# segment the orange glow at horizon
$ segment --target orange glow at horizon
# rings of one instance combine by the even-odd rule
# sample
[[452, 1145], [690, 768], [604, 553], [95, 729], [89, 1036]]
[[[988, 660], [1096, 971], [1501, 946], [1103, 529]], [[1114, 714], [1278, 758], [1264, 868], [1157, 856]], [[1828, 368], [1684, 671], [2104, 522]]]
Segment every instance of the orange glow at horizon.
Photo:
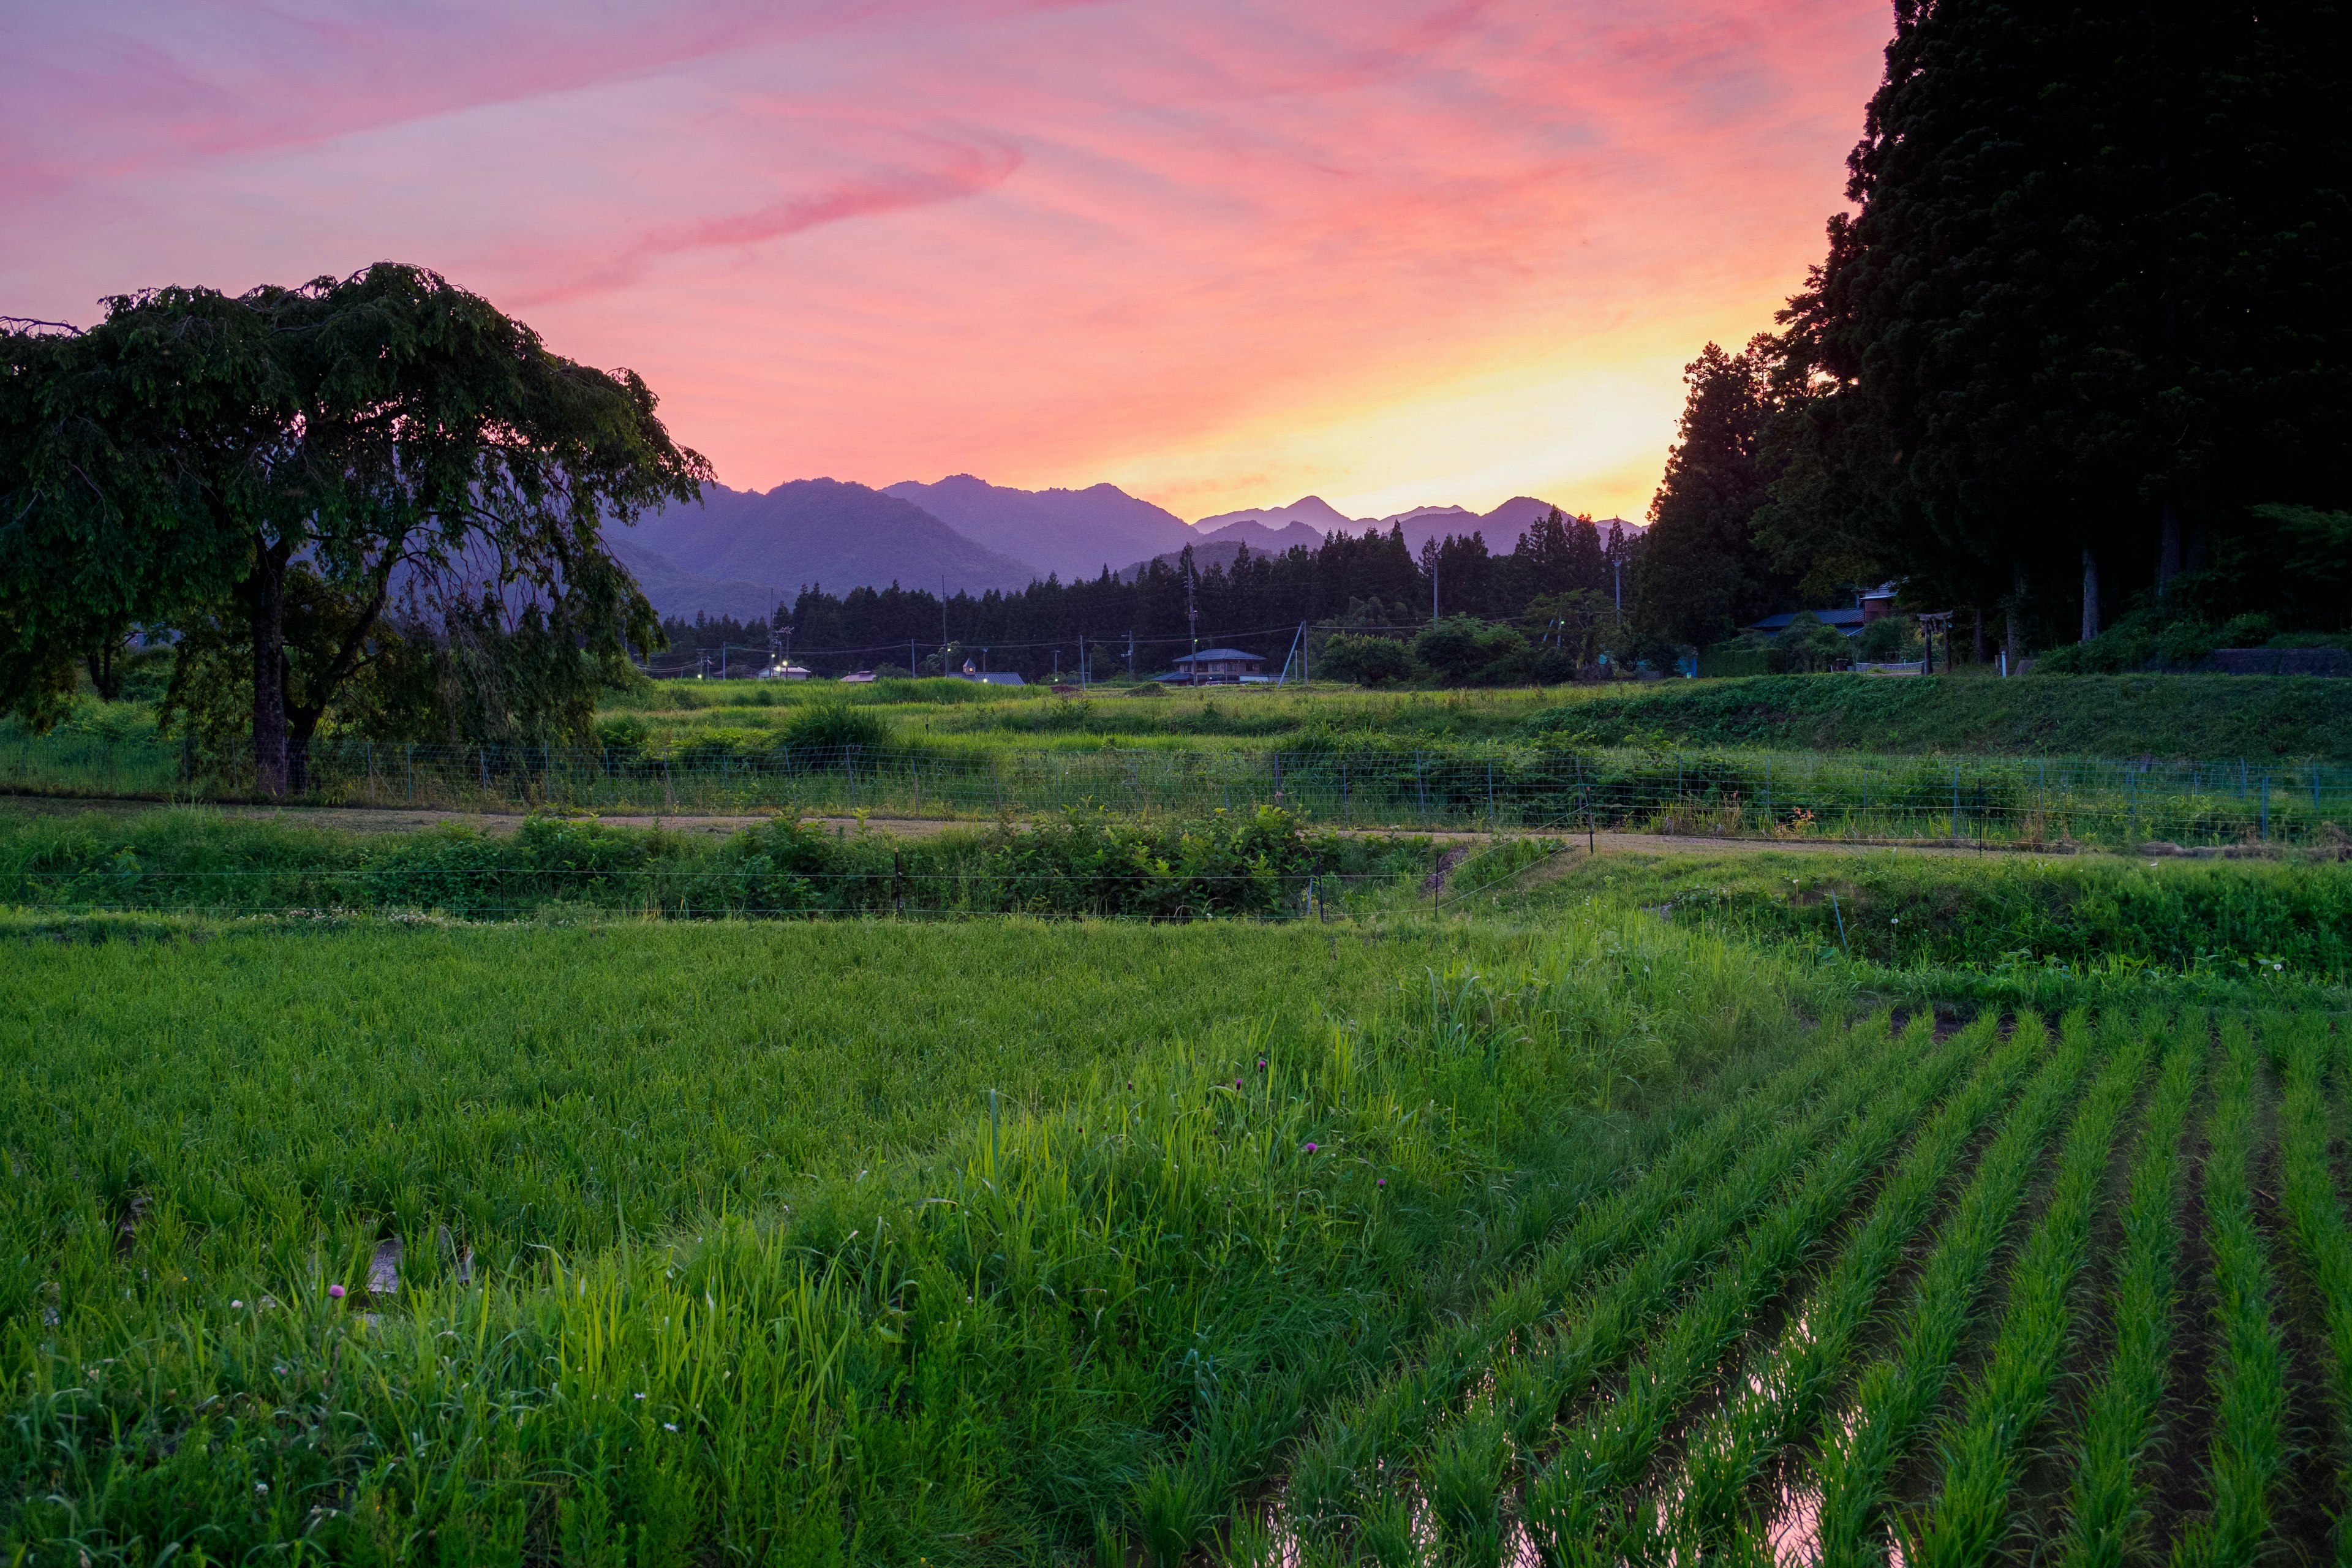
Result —
[[1352, 516], [1532, 494], [1599, 515], [1643, 516], [1681, 406], [1680, 368], [1709, 338], [1732, 345], [1764, 327], [1816, 256], [1891, 25], [1881, 0], [1553, 5], [1405, 0], [1278, 5], [1202, 0], [1180, 7], [1024, 0], [709, 0], [664, 6], [522, 0], [490, 13], [441, 0], [389, 9], [102, 1], [13, 19], [0, 62], [0, 313], [88, 321], [98, 296], [175, 281], [239, 289], [397, 258], [428, 265], [529, 320], [561, 353], [646, 374], [674, 432], [740, 489], [822, 474], [878, 485], [961, 471], [1024, 489], [1112, 482], [1189, 518], [1318, 493]]

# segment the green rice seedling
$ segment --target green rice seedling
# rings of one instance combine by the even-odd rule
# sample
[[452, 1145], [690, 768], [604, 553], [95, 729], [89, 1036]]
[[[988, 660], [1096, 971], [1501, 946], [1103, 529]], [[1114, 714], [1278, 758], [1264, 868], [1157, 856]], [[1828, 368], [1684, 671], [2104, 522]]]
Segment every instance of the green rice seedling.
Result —
[[2262, 1055], [2243, 1023], [2231, 1018], [2220, 1027], [2223, 1063], [2209, 1128], [2203, 1198], [2213, 1262], [2214, 1324], [2220, 1345], [2208, 1373], [2216, 1415], [2205, 1462], [2205, 1511], [2174, 1542], [2174, 1564], [2242, 1564], [2252, 1562], [2270, 1536], [2274, 1495], [2285, 1465], [2285, 1356], [2281, 1333], [2272, 1316], [2273, 1280], [2265, 1239], [2255, 1220], [2250, 1165], [2256, 1152], [2252, 1096]]
[[[2052, 1406], [2062, 1360], [2076, 1334], [2070, 1297], [2089, 1249], [2093, 1213], [2105, 1175], [2114, 1120], [2104, 1124], [2078, 1120], [2048, 1205], [2019, 1249], [2011, 1267], [2009, 1297], [1988, 1361], [1969, 1384], [1959, 1410], [1939, 1439], [1943, 1458], [1938, 1493], [1910, 1533], [1906, 1560], [1940, 1568], [1983, 1562], [2010, 1531], [2013, 1487]], [[2126, 1045], [2092, 1102], [2112, 1083], [2123, 1096], [2134, 1089], [2153, 1050], [2145, 1038]], [[2158, 1100], [2150, 1118], [2159, 1132], [2169, 1108]], [[2186, 1058], [2189, 1052], [2176, 1045], [2173, 1056]]]
[[2197, 1015], [2178, 1029], [2143, 1127], [2131, 1170], [2120, 1229], [2121, 1255], [2106, 1300], [2115, 1342], [2089, 1393], [2074, 1449], [2075, 1468], [2060, 1560], [2068, 1568], [2119, 1568], [2133, 1547], [2153, 1484], [2145, 1462], [2166, 1393], [2181, 1236], [2179, 1214], [2188, 1177], [2179, 1145], [2209, 1051], [2210, 1022]]
[[[1336, 1523], [1347, 1516], [1346, 1478], [1374, 1464], [1391, 1448], [1411, 1454], [1422, 1432], [1516, 1339], [1559, 1308], [1580, 1284], [1648, 1242], [1748, 1144], [1787, 1136], [1785, 1122], [1887, 1048], [1883, 1018], [1835, 1037], [1669, 1147], [1634, 1184], [1595, 1199], [1529, 1268], [1488, 1298], [1481, 1312], [1433, 1340], [1420, 1358], [1332, 1409], [1301, 1448], [1293, 1470], [1294, 1501], [1304, 1529]], [[1922, 1050], [1931, 1038], [1924, 1017], [1895, 1044], [1898, 1050]]]
[[1673, 1510], [1661, 1528], [1681, 1555], [1694, 1559], [1723, 1552], [1742, 1539], [1737, 1530], [1742, 1500], [1776, 1454], [1812, 1432], [1904, 1250], [1945, 1199], [1944, 1187], [1971, 1142], [2008, 1100], [2026, 1071], [2045, 1056], [2046, 1036], [2038, 1019], [2028, 1016], [1916, 1143], [1863, 1220], [1849, 1236], [1833, 1267], [1799, 1309], [1798, 1317], [1741, 1388], [1690, 1436], [1679, 1491], [1667, 1500]]
[[1433, 1558], [1416, 1513], [1413, 1498], [1401, 1489], [1391, 1489], [1377, 1495], [1364, 1509], [1358, 1522], [1353, 1542], [1358, 1561], [1381, 1568], [1425, 1568]]
[[[2055, 1091], [2021, 1104], [1984, 1155], [1969, 1185], [1942, 1228], [1898, 1325], [1894, 1350], [1864, 1370], [1854, 1384], [1852, 1418], [1815, 1453], [1811, 1472], [1819, 1495], [1819, 1551], [1822, 1568], [1852, 1568], [1884, 1556], [1881, 1521], [1894, 1466], [1927, 1429], [1952, 1373], [1954, 1362], [2003, 1237], [2016, 1221], [2025, 1185], [2068, 1097]], [[2068, 1163], [2095, 1160], [2094, 1147], [2103, 1150], [2127, 1101], [2122, 1068], [2111, 1068], [2075, 1114], [2068, 1143]], [[2080, 1034], [2066, 1044], [2070, 1059], [2079, 1063], [2089, 1055], [2089, 1041]]]
[[2282, 1108], [2282, 1195], [2299, 1256], [2318, 1298], [2328, 1347], [2326, 1370], [2335, 1448], [2337, 1454], [2338, 1559], [2352, 1549], [2341, 1511], [2352, 1497], [2352, 1234], [2336, 1194], [2328, 1160], [2329, 1116], [2322, 1083], [2330, 1051], [2317, 1021], [2273, 1016], [2263, 1020], [2264, 1036], [2283, 1046], [2288, 1069]]
[[1885, 1102], [1917, 1105], [1916, 1097], [1938, 1094], [1984, 1045], [1990, 1030], [1969, 1031], [1922, 1059], [1885, 1061], [1852, 1079], [1848, 1093], [1834, 1097], [1814, 1116], [1789, 1125], [1702, 1194], [1700, 1202], [1658, 1237], [1656, 1242], [1597, 1285], [1560, 1330], [1504, 1364], [1496, 1373], [1496, 1403], [1507, 1411], [1521, 1445], [1534, 1447], [1566, 1408], [1638, 1347], [1654, 1319], [1668, 1310], [1752, 1221], [1772, 1205], [1787, 1183], [1826, 1155], [1822, 1138], [1857, 1110]]
[[1187, 1464], [1154, 1464], [1136, 1488], [1134, 1508], [1144, 1549], [1158, 1568], [1177, 1568], [1204, 1542], [1224, 1509], [1223, 1489], [1218, 1479]]
[[1422, 1493], [1452, 1560], [1465, 1568], [1499, 1568], [1503, 1556], [1506, 1527], [1502, 1508], [1502, 1492], [1512, 1455], [1508, 1428], [1490, 1409], [1451, 1424], [1431, 1451], [1421, 1470]]
[[[1823, 1240], [1851, 1201], [1948, 1084], [1957, 1052], [1944, 1071], [1926, 1071], [1869, 1107], [1833, 1149], [1808, 1167], [1801, 1181], [1777, 1209], [1756, 1225], [1701, 1291], [1660, 1328], [1618, 1397], [1598, 1407], [1560, 1440], [1558, 1451], [1528, 1489], [1528, 1531], [1547, 1562], [1596, 1564], [1650, 1554], [1667, 1544], [1647, 1507], [1626, 1508], [1628, 1490], [1638, 1486], [1677, 1412], [1705, 1386], [1760, 1309]], [[1992, 1094], [1969, 1091], [2006, 1081], [2001, 1052], [1986, 1061], [1967, 1089], [1924, 1131], [1911, 1161], [1948, 1170], [1969, 1132], [1995, 1102]]]

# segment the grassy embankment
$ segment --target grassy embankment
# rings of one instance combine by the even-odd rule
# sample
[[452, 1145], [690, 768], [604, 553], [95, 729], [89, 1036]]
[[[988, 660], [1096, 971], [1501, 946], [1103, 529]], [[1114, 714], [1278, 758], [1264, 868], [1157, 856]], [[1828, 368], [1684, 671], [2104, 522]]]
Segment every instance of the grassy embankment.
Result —
[[875, 712], [898, 737], [1028, 748], [1098, 745], [1105, 740], [1160, 746], [1275, 746], [1318, 740], [1402, 751], [1444, 743], [1518, 742], [1571, 736], [1597, 745], [1650, 745], [2166, 758], [2295, 757], [2352, 762], [2352, 683], [2315, 679], [2159, 675], [2031, 678], [2004, 681], [1976, 675], [1910, 679], [1803, 676], [1538, 689], [1399, 693], [1318, 688], [1305, 691], [1169, 689], [1136, 696], [1114, 687], [1078, 700], [945, 681], [887, 682], [858, 688], [662, 682], [609, 702], [610, 717], [637, 720], [649, 738], [712, 730], [775, 731], [805, 707], [843, 701]]

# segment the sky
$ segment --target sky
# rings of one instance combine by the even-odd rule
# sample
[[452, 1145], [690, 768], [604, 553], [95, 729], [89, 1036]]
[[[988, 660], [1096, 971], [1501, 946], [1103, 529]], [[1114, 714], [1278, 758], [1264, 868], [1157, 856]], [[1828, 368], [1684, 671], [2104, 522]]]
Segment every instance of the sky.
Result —
[[1643, 516], [1674, 435], [1685, 362], [1762, 330], [1818, 255], [1892, 25], [1885, 0], [683, 0], [661, 5], [616, 0], [382, 0], [364, 5], [193, 0], [80, 0], [0, 13], [0, 314], [89, 323], [105, 295], [160, 285], [289, 283], [389, 258], [428, 266], [530, 322], [558, 353], [646, 376], [671, 431], [740, 489], [820, 475], [878, 485], [964, 472], [1024, 489], [1111, 482], [1189, 518], [1318, 493], [1353, 516], [1534, 495], [1598, 515]]

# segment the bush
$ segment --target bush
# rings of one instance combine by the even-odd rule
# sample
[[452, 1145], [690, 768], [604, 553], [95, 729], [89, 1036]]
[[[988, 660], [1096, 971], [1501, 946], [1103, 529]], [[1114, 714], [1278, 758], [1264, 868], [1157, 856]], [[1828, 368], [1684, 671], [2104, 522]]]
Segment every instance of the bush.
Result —
[[1911, 617], [1889, 616], [1865, 625], [1853, 645], [1859, 658], [1871, 662], [1895, 662], [1916, 658], [1923, 645]]
[[1440, 621], [1417, 635], [1412, 646], [1412, 657], [1446, 685], [1502, 684], [1523, 678], [1528, 646], [1525, 637], [1513, 626], [1486, 624], [1469, 616], [1451, 616]]
[[1853, 647], [1843, 635], [1826, 625], [1810, 611], [1800, 612], [1790, 625], [1775, 638], [1766, 656], [1769, 671], [1773, 674], [1822, 672], [1851, 658]]
[[778, 731], [776, 745], [795, 751], [809, 750], [840, 751], [852, 746], [871, 749], [887, 749], [894, 739], [889, 725], [878, 715], [838, 700], [816, 703], [796, 715]]
[[1334, 635], [1324, 647], [1321, 658], [1321, 673], [1329, 679], [1366, 685], [1379, 685], [1405, 679], [1414, 672], [1412, 657], [1404, 646], [1384, 637]]

